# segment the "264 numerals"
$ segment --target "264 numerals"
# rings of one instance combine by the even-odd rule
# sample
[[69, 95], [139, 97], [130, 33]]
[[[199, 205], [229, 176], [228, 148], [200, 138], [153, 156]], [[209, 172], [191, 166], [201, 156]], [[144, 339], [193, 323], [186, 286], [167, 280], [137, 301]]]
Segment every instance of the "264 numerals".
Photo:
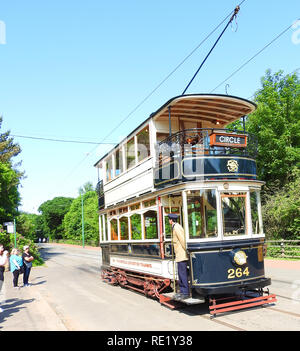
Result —
[[228, 274], [228, 279], [241, 278], [239, 277], [245, 276], [249, 276], [250, 272], [248, 267], [247, 267], [243, 269], [242, 268], [230, 269], [229, 268], [227, 272]]

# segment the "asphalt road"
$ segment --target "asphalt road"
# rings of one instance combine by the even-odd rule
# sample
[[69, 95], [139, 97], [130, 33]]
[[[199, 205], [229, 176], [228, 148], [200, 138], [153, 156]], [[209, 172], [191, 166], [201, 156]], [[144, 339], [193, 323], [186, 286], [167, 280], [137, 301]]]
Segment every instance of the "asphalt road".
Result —
[[[5, 283], [2, 296], [2, 307], [4, 311], [0, 315], [0, 331], [79, 331], [192, 331], [279, 330], [300, 330], [300, 262], [284, 262], [266, 261], [266, 275], [272, 278], [273, 282], [269, 292], [277, 294], [278, 302], [268, 307], [260, 307], [217, 316], [214, 320], [210, 318], [207, 303], [178, 310], [171, 310], [161, 305], [155, 300], [150, 299], [141, 294], [115, 286], [111, 286], [101, 281], [99, 271], [101, 257], [99, 249], [73, 247], [51, 244], [42, 244], [41, 251], [46, 263], [41, 267], [33, 267], [30, 278], [31, 286], [18, 289], [12, 288], [12, 275], [9, 271], [5, 273]], [[18, 285], [22, 286], [21, 278]]]

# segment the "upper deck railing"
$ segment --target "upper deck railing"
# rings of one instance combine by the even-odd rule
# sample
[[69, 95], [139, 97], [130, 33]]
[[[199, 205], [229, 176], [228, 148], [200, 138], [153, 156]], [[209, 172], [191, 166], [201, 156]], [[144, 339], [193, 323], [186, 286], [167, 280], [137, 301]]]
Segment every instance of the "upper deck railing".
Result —
[[156, 163], [154, 171], [154, 187], [159, 188], [182, 182], [223, 179], [257, 179], [256, 171], [257, 139], [254, 135], [236, 130], [214, 128], [206, 129], [195, 128], [183, 130], [171, 135], [157, 145], [156, 152]]
[[186, 157], [198, 155], [225, 156], [241, 156], [255, 159], [257, 155], [257, 140], [256, 136], [246, 132], [236, 130], [213, 128], [202, 129], [198, 128], [191, 129], [186, 129], [171, 135], [157, 145], [157, 165], [161, 165], [177, 157]]

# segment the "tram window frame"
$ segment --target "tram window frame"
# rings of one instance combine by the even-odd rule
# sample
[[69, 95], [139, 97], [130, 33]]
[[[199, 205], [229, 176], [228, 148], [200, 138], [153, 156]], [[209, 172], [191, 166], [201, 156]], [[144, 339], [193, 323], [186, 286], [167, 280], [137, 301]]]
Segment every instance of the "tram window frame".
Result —
[[[159, 225], [158, 212], [156, 208], [147, 208], [147, 211], [144, 211], [142, 215], [143, 219], [143, 232], [144, 230], [143, 236], [143, 240], [146, 241], [158, 241], [159, 239]], [[149, 212], [155, 212], [156, 216], [155, 215], [156, 221], [156, 237], [154, 238], [147, 238], [147, 232], [146, 228], [145, 215]]]
[[[170, 212], [170, 207], [168, 206], [164, 206], [163, 211], [163, 219], [164, 236], [166, 241], [168, 241], [172, 240], [172, 229], [170, 224], [169, 223], [169, 219], [168, 215], [171, 213], [173, 214], [177, 214], [179, 217], [177, 222], [180, 224], [182, 223], [181, 208], [177, 206], [172, 206]], [[167, 228], [170, 228], [170, 233], [167, 233]]]
[[103, 228], [103, 216], [101, 215], [99, 215], [99, 239], [100, 243], [105, 241], [104, 233]]
[[[109, 220], [110, 234], [110, 241], [114, 241], [112, 242], [119, 241], [120, 239], [120, 233], [119, 226], [119, 222], [117, 218], [112, 218]], [[117, 238], [113, 238], [112, 235], [112, 221], [116, 221], [117, 225]]]
[[[128, 241], [130, 239], [129, 236], [130, 236], [129, 233], [129, 223], [128, 223], [129, 221], [128, 216], [122, 216], [118, 219], [119, 225], [119, 232], [120, 230], [119, 239], [121, 241], [126, 241], [124, 240]], [[127, 239], [126, 236], [126, 232], [125, 234], [125, 238], [123, 238], [122, 227], [123, 219], [125, 219], [125, 224], [127, 221]]]
[[[249, 229], [249, 214], [248, 201], [249, 197], [248, 196], [249, 192], [245, 190], [238, 190], [234, 191], [225, 191], [220, 193], [220, 212], [222, 220], [222, 233], [223, 239], [228, 240], [232, 239], [233, 238], [235, 239], [249, 237], [251, 232]], [[245, 229], [244, 233], [239, 233], [228, 235], [226, 235], [225, 229], [224, 216], [223, 203], [225, 202], [222, 200], [226, 198], [243, 198], [244, 200], [244, 229]]]
[[[260, 193], [260, 189], [254, 188], [250, 188], [249, 190], [250, 204], [251, 215], [252, 235], [256, 236], [260, 236], [258, 235], [264, 236], [263, 221], [262, 221], [261, 200]], [[257, 219], [254, 223], [254, 217], [253, 213], [254, 213], [253, 209], [254, 207], [253, 200], [253, 196], [255, 196], [255, 209], [257, 212]], [[254, 230], [257, 226], [258, 224], [258, 230]]]
[[103, 216], [104, 220], [103, 229], [104, 227], [105, 237], [105, 241], [109, 241], [110, 240], [109, 237], [108, 225], [108, 221], [107, 214], [104, 214]]
[[[144, 240], [143, 239], [143, 217], [141, 213], [131, 213], [129, 219], [129, 224], [130, 236], [130, 240], [134, 241], [135, 242]], [[131, 217], [133, 216], [139, 216], [140, 220], [140, 224], [139, 222], [140, 228], [140, 238], [133, 238], [132, 224]]]
[[[196, 241], [219, 240], [219, 232], [218, 209], [218, 192], [216, 188], [211, 188], [205, 189], [196, 189], [186, 191], [186, 213], [188, 220], [188, 233], [187, 240], [192, 241]], [[199, 213], [197, 211], [191, 212], [189, 206], [189, 198], [193, 193], [197, 193], [195, 197], [199, 197], [200, 201], [206, 200], [207, 204], [212, 206], [212, 204], [207, 202], [208, 192], [213, 193], [214, 201], [214, 207], [212, 210], [208, 210], [206, 204], [203, 202], [201, 210], [201, 202], [199, 205]], [[193, 225], [193, 221], [189, 221], [189, 216], [193, 214], [193, 213], [200, 214], [200, 221], [195, 219], [196, 229], [194, 228], [196, 235], [192, 235], [191, 225]], [[213, 218], [215, 222], [215, 229], [213, 234], [211, 230], [209, 233], [207, 229], [209, 220]], [[214, 215], [208, 215], [208, 213], [214, 211]], [[196, 233], [199, 232], [199, 235]]]
[[[146, 126], [136, 134], [136, 139], [137, 159], [137, 163], [138, 163], [150, 157], [151, 153], [150, 134], [150, 128], [148, 124], [147, 126]], [[148, 135], [148, 143], [143, 142], [146, 140], [140, 140], [143, 135], [146, 131]]]
[[[125, 170], [129, 170], [134, 167], [135, 167], [137, 163], [136, 156], [136, 139], [137, 138], [133, 137], [126, 142], [125, 147]], [[133, 156], [132, 154], [133, 152]]]
[[125, 171], [124, 162], [124, 158], [123, 156], [124, 152], [123, 145], [116, 150], [114, 154], [115, 160], [114, 174], [116, 178], [117, 177], [120, 176]]
[[105, 176], [106, 182], [109, 182], [114, 179], [114, 170], [113, 163], [114, 163], [113, 159], [113, 155], [111, 155], [106, 159], [105, 164]]

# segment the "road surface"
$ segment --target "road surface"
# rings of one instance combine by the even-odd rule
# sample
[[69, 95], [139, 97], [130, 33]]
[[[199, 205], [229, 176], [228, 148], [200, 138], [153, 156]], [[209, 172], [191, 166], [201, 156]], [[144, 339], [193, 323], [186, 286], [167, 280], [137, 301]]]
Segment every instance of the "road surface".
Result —
[[[172, 331], [230, 331], [241, 330], [254, 331], [289, 330], [300, 331], [300, 262], [290, 262], [266, 260], [266, 276], [271, 277], [273, 281], [269, 292], [277, 294], [278, 302], [268, 307], [260, 307], [217, 316], [214, 320], [210, 318], [207, 304], [192, 306], [179, 310], [171, 310], [161, 305], [155, 300], [150, 299], [141, 294], [115, 286], [111, 286], [101, 281], [99, 271], [101, 257], [99, 248], [83, 248], [52, 244], [41, 244], [41, 251], [45, 261], [45, 265], [41, 267], [34, 267], [31, 272], [30, 280], [31, 286], [21, 288], [17, 290], [12, 288], [12, 275], [9, 271], [5, 273], [5, 282], [2, 299], [2, 307], [4, 311], [0, 315], [0, 331], [39, 331], [43, 330], [50, 331]], [[22, 277], [18, 284], [22, 286]]]

